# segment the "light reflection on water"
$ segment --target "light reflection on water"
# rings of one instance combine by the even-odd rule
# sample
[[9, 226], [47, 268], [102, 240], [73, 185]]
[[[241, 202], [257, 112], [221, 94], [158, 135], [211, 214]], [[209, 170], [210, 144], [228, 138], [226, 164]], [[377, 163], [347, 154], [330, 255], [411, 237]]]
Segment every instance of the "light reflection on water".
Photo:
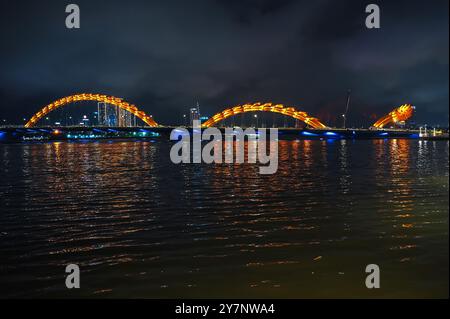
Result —
[[[259, 164], [171, 164], [169, 157], [170, 143], [165, 141], [143, 142], [131, 141], [0, 145], [0, 209], [1, 296], [28, 297], [32, 296], [183, 297], [448, 297], [448, 141], [399, 140], [391, 140], [279, 141], [279, 169], [275, 175], [259, 175]], [[70, 263], [79, 263], [82, 273], [82, 289], [67, 291], [64, 285], [64, 266]], [[381, 290], [375, 291], [365, 289], [365, 265], [377, 263], [382, 271]]]

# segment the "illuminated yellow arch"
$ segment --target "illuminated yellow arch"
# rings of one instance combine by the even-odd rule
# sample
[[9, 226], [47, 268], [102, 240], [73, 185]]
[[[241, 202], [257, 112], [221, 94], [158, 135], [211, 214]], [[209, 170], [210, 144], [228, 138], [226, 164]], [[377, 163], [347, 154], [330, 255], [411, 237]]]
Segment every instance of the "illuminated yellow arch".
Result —
[[414, 110], [413, 106], [409, 104], [404, 104], [390, 112], [390, 113], [381, 118], [371, 126], [378, 128], [382, 128], [389, 123], [396, 123], [401, 121], [405, 121], [410, 118], [413, 114]]
[[314, 128], [325, 128], [327, 127], [316, 118], [309, 116], [306, 112], [298, 111], [293, 107], [286, 107], [281, 104], [263, 103], [256, 103], [250, 104], [239, 105], [225, 110], [212, 116], [209, 120], [202, 124], [202, 127], [210, 127], [227, 118], [241, 113], [258, 111], [271, 112], [283, 114], [294, 118], [304, 122], [310, 126]]
[[43, 108], [32, 117], [25, 125], [26, 128], [32, 127], [42, 118], [52, 111], [58, 108], [71, 103], [79, 101], [94, 101], [101, 102], [109, 104], [114, 105], [131, 113], [143, 121], [148, 125], [153, 127], [158, 125], [151, 116], [149, 116], [144, 112], [140, 110], [134, 105], [128, 103], [119, 98], [111, 96], [96, 94], [78, 94], [76, 95], [68, 96], [57, 100], [49, 104]]

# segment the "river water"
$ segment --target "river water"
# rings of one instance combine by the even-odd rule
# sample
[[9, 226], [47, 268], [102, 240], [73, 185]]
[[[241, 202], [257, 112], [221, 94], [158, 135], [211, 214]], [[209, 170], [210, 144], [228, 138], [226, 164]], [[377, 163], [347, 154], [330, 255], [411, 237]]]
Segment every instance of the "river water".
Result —
[[[448, 297], [449, 141], [391, 140], [279, 140], [279, 168], [275, 175], [259, 175], [259, 164], [173, 164], [168, 157], [171, 145], [166, 139], [141, 141], [62, 142], [27, 144], [0, 144], [0, 297], [136, 297], [151, 298], [174, 297], [334, 298], [357, 297]], [[81, 288], [69, 290], [65, 285], [65, 266], [72, 263], [79, 265], [81, 272]], [[380, 269], [381, 289], [366, 289], [365, 266], [376, 263]]]

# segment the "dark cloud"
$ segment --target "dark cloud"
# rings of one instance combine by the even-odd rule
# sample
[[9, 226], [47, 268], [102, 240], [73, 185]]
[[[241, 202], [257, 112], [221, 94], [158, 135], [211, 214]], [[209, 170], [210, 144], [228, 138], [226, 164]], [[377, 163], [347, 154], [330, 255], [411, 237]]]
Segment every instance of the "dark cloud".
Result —
[[0, 117], [19, 122], [21, 118], [29, 116], [40, 107], [54, 99], [78, 92], [97, 92], [123, 97], [139, 106], [162, 123], [177, 124], [188, 107], [200, 100], [203, 112], [210, 115], [226, 106], [252, 101], [272, 101], [294, 105], [335, 124], [344, 108], [347, 88], [352, 88], [353, 96], [349, 122], [355, 125], [369, 125], [374, 114], [381, 115], [395, 106], [408, 102], [417, 105], [416, 121], [448, 125], [448, 1], [378, 1], [382, 12], [381, 30], [367, 30], [364, 25], [366, 3], [361, 1], [224, 1], [96, 1], [76, 0], [81, 9], [81, 30], [67, 30], [64, 25], [65, 3], [58, 1], [1, 1], [0, 6], [0, 36], [2, 40], [0, 84]]

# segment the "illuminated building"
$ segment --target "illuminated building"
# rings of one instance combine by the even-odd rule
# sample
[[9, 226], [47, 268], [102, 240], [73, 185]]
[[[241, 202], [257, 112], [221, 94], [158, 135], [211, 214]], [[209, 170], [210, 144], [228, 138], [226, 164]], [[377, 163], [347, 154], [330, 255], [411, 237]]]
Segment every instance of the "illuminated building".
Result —
[[190, 108], [190, 125], [193, 125], [193, 121], [195, 120], [199, 120], [200, 118], [200, 111], [199, 104], [198, 101], [196, 107], [192, 108]]

